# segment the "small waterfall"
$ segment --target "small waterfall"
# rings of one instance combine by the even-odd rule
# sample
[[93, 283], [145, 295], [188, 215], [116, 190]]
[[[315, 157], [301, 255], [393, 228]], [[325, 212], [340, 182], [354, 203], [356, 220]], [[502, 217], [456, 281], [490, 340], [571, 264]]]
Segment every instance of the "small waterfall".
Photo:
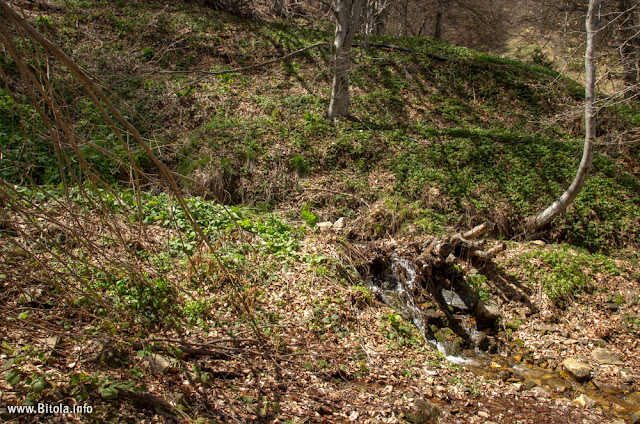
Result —
[[[380, 295], [384, 303], [400, 313], [404, 318], [411, 322], [426, 336], [426, 322], [425, 315], [417, 304], [415, 299], [414, 294], [418, 288], [418, 277], [415, 266], [411, 260], [400, 257], [394, 253], [389, 256], [389, 263], [386, 270], [377, 281], [370, 279], [368, 283], [371, 290]], [[457, 364], [475, 364], [477, 361], [452, 354], [451, 349], [446, 347], [446, 342], [439, 342], [434, 339], [426, 340], [447, 358], [446, 359]]]

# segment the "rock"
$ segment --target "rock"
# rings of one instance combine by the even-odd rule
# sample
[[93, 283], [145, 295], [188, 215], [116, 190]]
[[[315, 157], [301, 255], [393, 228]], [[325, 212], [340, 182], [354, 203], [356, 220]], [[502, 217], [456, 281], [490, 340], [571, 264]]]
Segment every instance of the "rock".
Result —
[[635, 392], [627, 394], [626, 399], [627, 402], [632, 404], [636, 408], [640, 408], [640, 392]]
[[578, 340], [574, 339], [567, 339], [562, 342], [563, 345], [568, 345], [577, 344], [578, 342]]
[[591, 368], [586, 364], [575, 359], [571, 358], [568, 358], [563, 361], [563, 365], [565, 369], [569, 374], [573, 378], [577, 381], [580, 382], [588, 381], [591, 377]]
[[145, 358], [156, 372], [164, 373], [173, 367], [172, 363], [169, 358], [168, 358], [156, 353], [152, 353]]
[[475, 314], [478, 329], [483, 329], [495, 327], [502, 316], [500, 311], [497, 305], [493, 301], [488, 301], [480, 300], [477, 304], [474, 311], [474, 316]]
[[537, 331], [541, 332], [543, 335], [549, 333], [560, 333], [561, 330], [554, 325], [540, 324], [535, 324], [533, 328]]
[[247, 408], [247, 411], [254, 415], [258, 416], [260, 418], [265, 418], [268, 416], [268, 412], [265, 407], [261, 407], [257, 405], [252, 404], [248, 404], [246, 408]]
[[333, 223], [333, 229], [336, 231], [340, 231], [344, 229], [345, 225], [345, 218], [343, 217], [341, 217]]
[[549, 313], [544, 316], [543, 321], [547, 324], [556, 324], [558, 323], [558, 319], [556, 315], [552, 313]]
[[624, 364], [617, 355], [610, 352], [603, 348], [595, 348], [591, 353], [591, 357], [596, 361], [601, 364], [610, 365], [622, 365]]
[[592, 408], [596, 405], [596, 401], [592, 399], [584, 394], [581, 394], [579, 397], [574, 400], [574, 403], [584, 408]]
[[625, 383], [630, 384], [632, 384], [635, 380], [633, 376], [632, 370], [628, 368], [622, 368], [619, 372], [620, 379]]
[[598, 338], [594, 339], [592, 339], [591, 342], [592, 343], [597, 346], [602, 347], [606, 346], [607, 344], [607, 342], [605, 340]]
[[425, 424], [435, 422], [440, 412], [428, 399], [418, 399], [415, 403], [416, 408], [416, 412], [405, 412], [405, 418], [407, 422], [414, 424]]
[[487, 351], [490, 345], [490, 342], [488, 336], [483, 332], [477, 332], [479, 333], [473, 335], [472, 337], [472, 341], [474, 342], [476, 348], [477, 348], [482, 351]]
[[481, 417], [487, 419], [485, 418], [490, 418], [490, 414], [488, 412], [480, 410], [480, 411], [477, 412], [477, 416]]
[[619, 309], [619, 305], [615, 303], [611, 302], [610, 302], [606, 304], [606, 309], [613, 312], [617, 311]]
[[531, 240], [533, 241], [528, 242], [533, 245], [542, 247], [546, 245], [546, 243], [542, 240]]
[[640, 411], [636, 411], [631, 417], [631, 421], [630, 419], [631, 424], [640, 424]]
[[471, 308], [461, 297], [459, 294], [452, 290], [442, 289], [441, 293], [447, 305], [448, 305], [455, 309], [462, 311], [469, 311]]
[[618, 388], [601, 380], [597, 379], [593, 381], [594, 385], [600, 390], [606, 393], [616, 395], [621, 393], [621, 390]]
[[121, 356], [113, 340], [109, 338], [102, 338], [93, 340], [88, 343], [88, 350], [95, 353], [91, 355], [85, 360], [91, 362], [103, 362], [108, 366], [114, 368], [121, 366], [123, 361], [120, 356]]
[[333, 227], [333, 223], [332, 223], [329, 221], [325, 221], [317, 224], [318, 229], [322, 232], [326, 232], [331, 231]]

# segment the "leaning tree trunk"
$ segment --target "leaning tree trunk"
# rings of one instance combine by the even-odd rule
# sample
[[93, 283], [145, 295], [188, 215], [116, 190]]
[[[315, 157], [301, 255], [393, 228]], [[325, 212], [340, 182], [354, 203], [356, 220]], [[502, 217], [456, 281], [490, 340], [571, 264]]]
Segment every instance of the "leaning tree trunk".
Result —
[[542, 212], [529, 220], [528, 225], [529, 229], [534, 230], [541, 228], [562, 212], [572, 203], [583, 187], [592, 164], [595, 134], [595, 109], [594, 105], [595, 89], [595, 66], [593, 58], [596, 45], [597, 23], [597, 9], [601, 0], [590, 0], [586, 20], [587, 40], [585, 58], [585, 69], [586, 73], [585, 92], [585, 140], [583, 154], [577, 173], [568, 189], [553, 203]]
[[330, 104], [327, 113], [327, 117], [331, 119], [338, 117], [344, 117], [349, 115], [350, 98], [348, 76], [351, 61], [350, 56], [353, 40], [359, 24], [359, 20], [361, 12], [362, 0], [335, 0], [334, 5], [334, 11], [336, 18], [336, 28], [334, 42], [335, 53], [333, 83]]

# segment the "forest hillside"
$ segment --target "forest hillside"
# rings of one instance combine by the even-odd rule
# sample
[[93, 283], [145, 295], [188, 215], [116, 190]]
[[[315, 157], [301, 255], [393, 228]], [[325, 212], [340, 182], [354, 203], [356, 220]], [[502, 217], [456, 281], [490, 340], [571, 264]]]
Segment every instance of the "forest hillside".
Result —
[[[207, 2], [49, 1], [0, 1], [0, 253], [0, 364], [0, 417], [7, 422], [506, 423], [640, 422], [640, 180], [639, 103], [598, 97], [593, 167], [581, 192], [569, 208], [541, 230], [527, 229], [526, 221], [554, 201], [571, 184], [581, 159], [584, 140], [584, 82], [571, 79], [542, 60], [519, 61], [420, 36], [356, 36], [351, 54], [349, 117], [326, 119], [332, 84], [334, 23], [328, 20], [267, 18], [216, 10]], [[42, 404], [50, 408], [39, 412], [13, 408]]]

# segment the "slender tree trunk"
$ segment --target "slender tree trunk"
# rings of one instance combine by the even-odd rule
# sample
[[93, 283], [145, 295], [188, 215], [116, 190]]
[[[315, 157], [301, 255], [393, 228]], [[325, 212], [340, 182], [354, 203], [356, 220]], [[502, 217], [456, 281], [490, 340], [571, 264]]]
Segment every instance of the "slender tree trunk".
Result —
[[434, 39], [438, 40], [442, 40], [443, 19], [445, 12], [445, 0], [438, 0], [437, 4], [437, 8], [435, 20]]
[[639, 81], [640, 40], [638, 33], [638, 10], [634, 0], [620, 0], [618, 4], [618, 10], [621, 15], [620, 32], [622, 39], [620, 50], [623, 68], [623, 77], [625, 85], [625, 94], [627, 98], [635, 97], [640, 91], [638, 85]]
[[336, 0], [334, 10], [336, 17], [336, 28], [334, 42], [335, 54], [334, 71], [330, 104], [327, 113], [327, 117], [331, 119], [338, 117], [344, 117], [349, 115], [350, 97], [348, 76], [351, 60], [350, 56], [353, 40], [359, 24], [359, 20], [361, 13], [362, 0]]
[[592, 164], [595, 133], [595, 110], [594, 106], [595, 90], [595, 66], [593, 58], [596, 46], [597, 22], [597, 12], [601, 0], [590, 0], [586, 19], [587, 39], [585, 58], [586, 81], [585, 86], [585, 140], [583, 154], [576, 176], [567, 190], [553, 203], [542, 212], [528, 222], [528, 227], [533, 230], [541, 228], [566, 209], [568, 205], [572, 203], [583, 187]]

